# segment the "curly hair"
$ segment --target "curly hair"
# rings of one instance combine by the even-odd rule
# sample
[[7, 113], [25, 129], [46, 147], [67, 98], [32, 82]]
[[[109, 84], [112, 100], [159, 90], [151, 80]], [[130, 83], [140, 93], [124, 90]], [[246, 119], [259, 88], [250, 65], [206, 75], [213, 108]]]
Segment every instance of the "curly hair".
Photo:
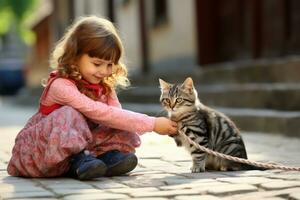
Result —
[[112, 60], [116, 68], [111, 76], [104, 79], [101, 84], [105, 87], [107, 92], [110, 92], [118, 86], [125, 87], [129, 86], [128, 73], [126, 65], [122, 62], [124, 49], [120, 38], [114, 25], [108, 20], [94, 16], [80, 17], [73, 25], [71, 25], [63, 37], [57, 44], [51, 56], [50, 63], [52, 67], [57, 69], [60, 77], [68, 78], [74, 80], [79, 90], [90, 98], [95, 99], [96, 97], [90, 92], [84, 88], [81, 82], [81, 75], [77, 66], [76, 65], [76, 60], [80, 58], [83, 54], [87, 54], [91, 57], [95, 57], [106, 60]]

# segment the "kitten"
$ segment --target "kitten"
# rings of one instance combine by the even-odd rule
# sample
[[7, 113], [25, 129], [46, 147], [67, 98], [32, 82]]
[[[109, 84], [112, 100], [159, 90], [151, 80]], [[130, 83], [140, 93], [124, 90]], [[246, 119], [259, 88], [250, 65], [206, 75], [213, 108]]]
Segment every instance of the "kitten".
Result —
[[230, 161], [210, 155], [206, 155], [203, 151], [198, 150], [195, 146], [189, 143], [186, 136], [197, 143], [212, 150], [225, 154], [241, 158], [247, 159], [247, 155], [244, 143], [239, 131], [233, 122], [223, 114], [204, 105], [200, 102], [197, 96], [197, 92], [194, 87], [192, 78], [187, 78], [183, 84], [170, 84], [160, 79], [161, 94], [160, 101], [164, 109], [168, 111], [169, 118], [174, 121], [178, 122], [178, 135], [172, 136], [175, 140], [177, 146], [183, 146], [190, 152], [193, 163], [191, 169], [192, 173], [203, 172], [207, 169], [224, 171], [231, 170], [241, 170], [254, 169], [254, 167], [247, 165]]

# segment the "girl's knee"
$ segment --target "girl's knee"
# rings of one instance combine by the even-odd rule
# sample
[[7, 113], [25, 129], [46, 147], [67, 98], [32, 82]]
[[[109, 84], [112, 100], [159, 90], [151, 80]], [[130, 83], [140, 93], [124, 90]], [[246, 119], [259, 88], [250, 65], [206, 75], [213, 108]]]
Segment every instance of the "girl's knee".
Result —
[[67, 121], [69, 122], [74, 121], [74, 120], [78, 122], [81, 121], [86, 123], [86, 120], [84, 116], [77, 110], [70, 106], [62, 106], [62, 107], [56, 110], [54, 114], [53, 112], [53, 117], [57, 119], [66, 119], [62, 121], [68, 120]]
[[65, 113], [72, 116], [76, 116], [76, 117], [78, 116], [83, 117], [83, 116], [79, 111], [74, 108], [70, 106], [63, 106], [58, 110], [61, 110], [61, 112]]
[[80, 112], [73, 108], [73, 107], [65, 105], [66, 106], [62, 106], [59, 110], [64, 111], [75, 113], [80, 113]]

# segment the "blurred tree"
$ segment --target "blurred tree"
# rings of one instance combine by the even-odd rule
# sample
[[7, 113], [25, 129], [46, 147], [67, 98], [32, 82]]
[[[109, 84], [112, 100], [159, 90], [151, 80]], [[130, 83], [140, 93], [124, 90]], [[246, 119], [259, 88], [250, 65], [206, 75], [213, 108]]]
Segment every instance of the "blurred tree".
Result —
[[5, 34], [13, 28], [15, 28], [18, 34], [23, 41], [27, 44], [32, 44], [35, 40], [35, 36], [33, 32], [31, 30], [27, 22], [33, 17], [34, 11], [39, 0], [0, 0], [0, 36]]

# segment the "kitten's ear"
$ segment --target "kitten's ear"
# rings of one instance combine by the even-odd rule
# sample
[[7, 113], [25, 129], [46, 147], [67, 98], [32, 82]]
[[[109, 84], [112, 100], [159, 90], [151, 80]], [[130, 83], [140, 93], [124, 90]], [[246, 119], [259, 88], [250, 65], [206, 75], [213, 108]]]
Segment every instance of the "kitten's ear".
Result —
[[189, 90], [193, 90], [194, 86], [193, 81], [191, 77], [190, 77], [186, 78], [186, 79], [182, 85], [183, 87]]
[[170, 88], [170, 84], [161, 79], [159, 79], [160, 87], [162, 90], [166, 90]]

